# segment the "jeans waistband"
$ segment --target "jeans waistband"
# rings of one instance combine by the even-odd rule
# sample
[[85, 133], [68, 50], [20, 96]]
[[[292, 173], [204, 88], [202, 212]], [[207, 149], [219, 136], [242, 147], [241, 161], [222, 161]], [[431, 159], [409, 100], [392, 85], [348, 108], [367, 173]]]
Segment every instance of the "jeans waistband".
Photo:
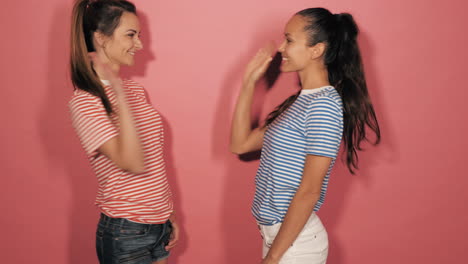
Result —
[[100, 223], [106, 226], [110, 225], [125, 226], [123, 225], [142, 226], [150, 226], [150, 224], [147, 224], [134, 222], [124, 218], [113, 218], [108, 216], [103, 213], [101, 213], [100, 218]]

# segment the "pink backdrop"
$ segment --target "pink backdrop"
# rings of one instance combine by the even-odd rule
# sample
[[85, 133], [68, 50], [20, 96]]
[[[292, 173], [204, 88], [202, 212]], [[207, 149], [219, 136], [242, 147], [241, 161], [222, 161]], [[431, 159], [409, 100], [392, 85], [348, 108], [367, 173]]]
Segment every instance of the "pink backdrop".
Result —
[[[319, 213], [329, 232], [331, 245], [329, 263], [383, 263], [467, 263], [468, 213], [464, 204], [468, 198], [465, 148], [468, 132], [466, 102], [468, 95], [466, 87], [467, 35], [466, 1], [436, 1], [382, 1], [366, 0], [344, 1], [217, 0], [187, 1], [135, 1], [141, 13], [145, 50], [137, 56], [137, 67], [124, 71], [126, 75], [144, 84], [154, 105], [164, 116], [168, 142], [166, 150], [171, 182], [183, 230], [179, 246], [173, 253], [170, 263], [228, 263], [258, 263], [260, 256], [260, 238], [249, 209], [253, 193], [253, 181], [258, 161], [242, 161], [228, 151], [230, 117], [245, 63], [255, 50], [271, 39], [280, 40], [284, 24], [293, 13], [306, 7], [325, 6], [335, 12], [352, 11], [362, 31], [360, 40], [370, 91], [381, 124], [383, 139], [382, 145], [361, 154], [361, 171], [352, 177], [340, 162], [334, 171], [325, 205]], [[2, 183], [0, 188], [2, 240], [0, 250], [2, 263], [26, 263], [70, 264], [97, 263], [94, 250], [94, 235], [98, 214], [93, 204], [97, 184], [69, 121], [67, 102], [72, 92], [68, 74], [68, 48], [69, 24], [72, 1], [55, 0], [39, 1], [3, 1], [0, 16], [2, 30], [0, 70], [2, 79], [0, 113], [2, 128], [0, 134]], [[260, 88], [258, 97], [265, 103], [258, 109], [263, 115], [292, 91], [297, 79], [290, 74], [282, 75], [268, 94]]]

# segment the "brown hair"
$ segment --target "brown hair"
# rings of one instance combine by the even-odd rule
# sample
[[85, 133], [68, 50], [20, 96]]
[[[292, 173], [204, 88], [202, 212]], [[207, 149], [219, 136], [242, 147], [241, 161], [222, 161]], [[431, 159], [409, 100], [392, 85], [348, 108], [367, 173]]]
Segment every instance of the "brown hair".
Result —
[[71, 77], [74, 88], [83, 90], [100, 98], [108, 114], [113, 112], [111, 104], [105, 93], [101, 81], [92, 67], [88, 53], [95, 51], [93, 43], [93, 32], [99, 32], [107, 36], [111, 36], [119, 24], [121, 16], [125, 12], [130, 12], [136, 14], [136, 8], [132, 3], [124, 0], [77, 0], [74, 5], [72, 15], [71, 31], [70, 54]]
[[[308, 45], [313, 46], [319, 43], [326, 43], [326, 48], [324, 58], [324, 62], [328, 72], [328, 78], [331, 85], [335, 87], [343, 102], [344, 112], [344, 127], [343, 138], [344, 142], [347, 166], [350, 172], [354, 174], [354, 169], [358, 169], [358, 156], [357, 151], [362, 150], [361, 143], [364, 139], [368, 141], [367, 128], [374, 133], [376, 138], [374, 144], [378, 144], [381, 138], [379, 125], [376, 116], [368, 91], [359, 47], [357, 41], [359, 30], [352, 16], [349, 13], [333, 14], [325, 8], [309, 8], [296, 13], [307, 20], [307, 24], [303, 30], [308, 34]], [[265, 126], [269, 124], [292, 104], [298, 97], [299, 93], [288, 98], [284, 102], [268, 115]]]

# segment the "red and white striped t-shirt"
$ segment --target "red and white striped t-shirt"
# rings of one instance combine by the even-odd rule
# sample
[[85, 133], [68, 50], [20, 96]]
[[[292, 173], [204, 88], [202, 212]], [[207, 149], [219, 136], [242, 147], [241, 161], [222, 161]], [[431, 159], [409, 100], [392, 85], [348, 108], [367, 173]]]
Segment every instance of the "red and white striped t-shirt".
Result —
[[159, 114], [148, 102], [143, 87], [132, 80], [123, 80], [126, 98], [133, 115], [134, 120], [144, 152], [145, 172], [138, 174], [129, 173], [117, 167], [115, 163], [97, 151], [101, 145], [119, 133], [119, 128], [115, 94], [107, 82], [104, 88], [115, 112], [108, 117], [100, 98], [79, 89], [75, 90], [74, 94], [69, 104], [73, 125], [95, 172], [98, 180], [98, 189], [96, 204], [104, 214], [116, 218], [122, 218], [141, 223], [156, 224], [166, 222], [173, 210], [173, 206], [170, 189], [166, 176], [165, 164], [163, 156], [163, 127], [162, 120]]

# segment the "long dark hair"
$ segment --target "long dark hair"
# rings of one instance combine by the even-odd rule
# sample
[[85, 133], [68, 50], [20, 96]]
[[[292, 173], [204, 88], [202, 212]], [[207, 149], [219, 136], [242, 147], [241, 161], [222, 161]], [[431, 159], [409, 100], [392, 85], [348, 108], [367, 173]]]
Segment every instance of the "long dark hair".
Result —
[[[309, 35], [308, 45], [313, 46], [319, 43], [326, 43], [326, 49], [324, 55], [324, 63], [328, 71], [328, 78], [331, 85], [335, 87], [342, 99], [344, 107], [344, 129], [343, 136], [346, 153], [346, 161], [349, 171], [354, 174], [354, 169], [358, 169], [358, 156], [357, 151], [362, 150], [361, 143], [364, 140], [368, 140], [366, 126], [370, 128], [375, 134], [376, 138], [374, 144], [378, 144], [381, 138], [379, 125], [369, 96], [359, 47], [356, 39], [359, 32], [358, 28], [352, 16], [348, 13], [334, 14], [323, 8], [309, 8], [296, 13], [307, 20], [307, 24], [303, 30]], [[268, 116], [266, 120], [266, 125], [268, 125], [294, 102], [300, 94], [298, 93], [289, 97], [272, 112]]]
[[113, 112], [111, 104], [104, 91], [103, 85], [92, 67], [91, 62], [87, 54], [96, 50], [93, 44], [93, 32], [99, 32], [107, 36], [111, 36], [119, 24], [121, 16], [125, 12], [136, 14], [136, 8], [132, 3], [124, 0], [77, 0], [74, 5], [72, 16], [71, 31], [70, 62], [72, 83], [75, 89], [81, 89], [100, 98], [108, 114]]

